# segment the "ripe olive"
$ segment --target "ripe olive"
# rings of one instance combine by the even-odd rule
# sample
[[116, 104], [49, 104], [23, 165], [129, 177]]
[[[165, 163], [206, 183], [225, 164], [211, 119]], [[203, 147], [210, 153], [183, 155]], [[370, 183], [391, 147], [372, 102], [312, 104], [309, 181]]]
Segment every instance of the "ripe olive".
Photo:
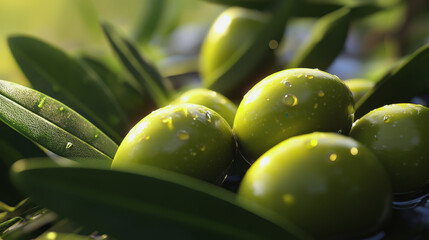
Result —
[[227, 98], [221, 94], [211, 90], [202, 88], [198, 88], [196, 89], [192, 89], [187, 91], [178, 97], [172, 104], [185, 103], [189, 103], [202, 105], [211, 109], [219, 113], [232, 127], [237, 107], [237, 106]]
[[290, 137], [316, 131], [327, 131], [348, 134], [350, 128], [353, 121], [353, 99], [352, 94], [348, 88], [338, 77], [322, 71], [314, 69], [297, 68], [285, 70], [272, 74], [258, 83], [245, 95], [238, 108], [234, 122], [233, 129], [236, 134], [241, 152], [249, 161], [253, 161], [276, 144]]
[[216, 76], [224, 72], [224, 65], [228, 63], [233, 56], [249, 43], [255, 36], [263, 25], [267, 18], [264, 14], [258, 11], [237, 7], [230, 7], [220, 14], [210, 29], [202, 45], [200, 57], [200, 72], [204, 85], [207, 86], [211, 85], [211, 81], [217, 78], [212, 78], [212, 74]]
[[361, 142], [373, 151], [386, 169], [392, 183], [394, 193], [399, 197], [409, 195], [417, 194], [429, 185], [429, 108], [420, 105], [412, 104], [392, 104], [374, 110], [368, 113], [354, 123], [350, 132], [350, 136]]
[[275, 146], [260, 157], [248, 170], [239, 188], [238, 195], [243, 200], [252, 201], [294, 223], [305, 231], [313, 235], [315, 239], [355, 239], [373, 233], [378, 230], [390, 216], [392, 195], [390, 183], [386, 172], [376, 157], [369, 149], [352, 138], [335, 133], [324, 133], [317, 132], [290, 138]]
[[157, 110], [148, 115], [133, 127], [121, 143], [115, 156], [112, 164], [112, 168], [123, 167], [131, 167], [135, 164], [148, 165], [165, 169], [181, 173], [207, 181], [219, 183], [225, 178], [226, 172], [232, 161], [236, 152], [236, 143], [230, 126], [219, 114], [208, 108], [200, 105], [190, 104], [179, 104], [177, 105], [171, 105]]

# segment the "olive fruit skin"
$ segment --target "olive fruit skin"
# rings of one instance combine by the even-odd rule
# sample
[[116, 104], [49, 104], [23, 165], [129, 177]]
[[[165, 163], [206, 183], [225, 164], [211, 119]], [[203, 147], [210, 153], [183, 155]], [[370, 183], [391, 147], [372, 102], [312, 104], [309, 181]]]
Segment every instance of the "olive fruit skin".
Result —
[[404, 104], [393, 104], [378, 108], [368, 113], [354, 123], [350, 132], [350, 136], [361, 142], [373, 151], [386, 169], [392, 183], [393, 191], [396, 197], [400, 195], [417, 194], [429, 185], [429, 108], [415, 104]]
[[220, 183], [226, 176], [226, 172], [233, 159], [236, 152], [236, 143], [230, 126], [219, 114], [210, 109], [200, 105], [190, 104], [180, 104], [176, 105], [171, 105], [157, 110], [148, 115], [133, 127], [124, 139], [120, 145], [112, 163], [112, 168], [131, 167], [135, 164], [147, 165], [173, 171], [206, 181], [216, 183]]
[[238, 192], [240, 199], [254, 202], [274, 212], [295, 224], [316, 239], [352, 239], [374, 233], [383, 225], [390, 216], [391, 212], [392, 190], [387, 174], [375, 155], [368, 148], [351, 138], [335, 133], [324, 133], [316, 132], [290, 138], [275, 146], [260, 157], [250, 168], [244, 177]]
[[228, 122], [230, 126], [233, 126], [234, 117], [237, 110], [237, 106], [227, 98], [223, 95], [214, 91], [208, 89], [202, 88], [198, 88], [196, 89], [192, 89], [185, 92], [176, 99], [172, 104], [187, 103], [202, 105], [211, 109], [218, 113]]
[[210, 79], [214, 80], [216, 78], [211, 78], [212, 74], [216, 76], [224, 72], [223, 65], [238, 51], [256, 36], [259, 30], [267, 20], [267, 16], [258, 11], [239, 7], [229, 7], [219, 15], [210, 29], [202, 45], [200, 59], [200, 72], [204, 86], [208, 86], [211, 85]]
[[333, 132], [348, 134], [354, 118], [354, 104], [352, 94], [348, 88], [338, 77], [316, 69], [298, 68], [284, 70], [270, 75], [258, 83], [245, 95], [238, 108], [233, 126], [239, 145], [240, 151], [248, 161], [252, 162], [269, 149], [280, 142], [290, 137], [316, 131]]
[[368, 91], [374, 87], [375, 83], [375, 82], [363, 79], [347, 79], [349, 80], [345, 80], [344, 82], [349, 88], [352, 93], [354, 100], [355, 103], [357, 103]]

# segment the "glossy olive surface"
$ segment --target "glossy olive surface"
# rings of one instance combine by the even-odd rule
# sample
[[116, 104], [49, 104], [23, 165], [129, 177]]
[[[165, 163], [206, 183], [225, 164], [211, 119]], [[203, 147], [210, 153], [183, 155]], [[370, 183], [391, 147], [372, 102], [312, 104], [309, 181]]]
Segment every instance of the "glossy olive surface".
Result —
[[234, 54], [238, 52], [249, 43], [267, 19], [265, 15], [258, 11], [237, 7], [230, 7], [220, 14], [210, 29], [202, 45], [200, 57], [200, 72], [204, 85], [211, 85], [207, 81], [212, 78], [211, 74], [216, 76], [224, 71], [223, 67], [229, 60], [233, 58]]
[[236, 105], [223, 95], [214, 91], [208, 89], [200, 88], [192, 89], [187, 91], [178, 97], [172, 104], [187, 103], [197, 104], [202, 105], [211, 109], [218, 113], [232, 126], [237, 109]]
[[291, 138], [280, 143], [261, 156], [250, 168], [244, 177], [238, 192], [240, 199], [255, 202], [266, 208], [271, 210], [297, 225], [317, 239], [354, 239], [376, 232], [390, 216], [392, 195], [390, 183], [386, 172], [374, 154], [367, 148], [353, 139], [336, 133], [322, 133], [316, 132]]
[[209, 108], [200, 105], [190, 104], [181, 104], [177, 105], [170, 105], [155, 111], [148, 115], [135, 125], [121, 143], [112, 163], [112, 168], [123, 167], [132, 167], [133, 164], [140, 164], [153, 166], [181, 173], [210, 182], [219, 182], [225, 178], [226, 172], [233, 159], [236, 152], [236, 145], [231, 128], [224, 118]]
[[345, 80], [344, 82], [349, 88], [353, 95], [354, 101], [355, 103], [362, 98], [362, 96], [366, 94], [366, 92], [367, 92], [374, 87], [375, 83], [376, 82], [368, 80], [362, 79], [348, 79], [350, 80]]
[[411, 194], [419, 192], [429, 185], [429, 109], [423, 106], [414, 104], [392, 104], [374, 110], [368, 113], [354, 123], [350, 133], [350, 136], [363, 143], [375, 153], [386, 169], [392, 183], [394, 193], [400, 195], [407, 194]]
[[257, 84], [245, 95], [238, 108], [234, 122], [233, 129], [237, 136], [241, 153], [250, 161], [254, 161], [266, 151], [278, 143], [290, 137], [316, 131], [327, 131], [348, 134], [353, 120], [353, 99], [352, 94], [348, 88], [338, 77], [322, 71], [314, 69], [297, 68], [281, 71], [268, 76]]

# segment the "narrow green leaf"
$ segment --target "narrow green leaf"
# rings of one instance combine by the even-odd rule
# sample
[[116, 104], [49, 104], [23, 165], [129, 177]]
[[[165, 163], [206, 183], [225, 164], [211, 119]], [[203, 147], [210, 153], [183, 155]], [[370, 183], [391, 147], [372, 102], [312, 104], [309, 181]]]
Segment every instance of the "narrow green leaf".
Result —
[[291, 61], [287, 66], [289, 68], [298, 68], [302, 67], [311, 68], [317, 68], [323, 70], [329, 67], [342, 50], [344, 46], [348, 33], [350, 22], [350, 9], [346, 8], [343, 8], [320, 18], [311, 31], [310, 35], [306, 42], [297, 50], [297, 52]]
[[136, 166], [131, 170], [114, 170], [90, 167], [76, 164], [72, 166], [61, 166], [38, 159], [33, 160], [29, 159], [16, 162], [12, 169], [12, 180], [16, 186], [41, 204], [79, 224], [100, 230], [119, 239], [203, 239], [207, 237], [219, 239], [294, 239], [304, 236], [298, 230], [283, 219], [276, 224], [266, 218], [273, 215], [239, 204], [232, 193], [213, 185], [160, 169]]
[[22, 222], [16, 227], [7, 231], [1, 236], [3, 240], [26, 240], [33, 239], [39, 236], [52, 226], [57, 220], [57, 215], [51, 212], [46, 212], [38, 214], [37, 216], [28, 216], [29, 218]]
[[269, 46], [269, 42], [273, 40], [279, 42], [285, 30], [286, 22], [293, 12], [295, 6], [296, 0], [290, 0], [286, 1], [278, 1], [272, 6], [270, 19], [268, 20], [255, 36], [255, 39], [246, 43], [232, 55], [230, 57], [218, 70], [204, 80], [204, 86], [213, 90], [225, 94], [231, 91], [249, 75], [257, 66], [260, 63], [261, 59], [272, 51]]
[[1, 223], [0, 224], [0, 233], [5, 231], [6, 230], [10, 227], [22, 221], [23, 219], [20, 217], [16, 217], [11, 219], [10, 219]]
[[166, 0], [148, 0], [141, 2], [142, 4], [138, 20], [137, 19], [136, 25], [134, 31], [134, 37], [139, 43], [147, 44], [152, 38], [163, 17], [164, 11], [166, 7]]
[[20, 67], [35, 89], [43, 92], [63, 102], [96, 124], [117, 141], [121, 141], [121, 137], [117, 134], [117, 130], [127, 127], [127, 120], [119, 105], [115, 100], [111, 92], [96, 75], [82, 67], [78, 62], [59, 49], [35, 38], [23, 36], [14, 36], [7, 39], [12, 53]]
[[14, 83], [0, 80], [0, 119], [8, 125], [26, 137], [39, 144], [49, 150], [63, 157], [75, 158], [91, 158], [102, 159], [109, 165], [117, 149], [117, 145], [108, 137], [96, 127], [80, 115], [60, 102], [35, 90], [30, 89]]
[[143, 58], [143, 57], [139, 52], [137, 48], [133, 43], [122, 36], [108, 23], [103, 23], [102, 27], [107, 38], [111, 46], [124, 66], [131, 74], [135, 79], [133, 86], [134, 86], [143, 94], [144, 92], [148, 94], [154, 103], [160, 107], [168, 104], [170, 96], [172, 95], [172, 87], [168, 79], [164, 78], [153, 65]]
[[[104, 82], [114, 95], [117, 100], [123, 108], [123, 110], [130, 122], [130, 127], [139, 121], [144, 116], [150, 112], [150, 104], [146, 103], [144, 97], [133, 87], [130, 84], [125, 78], [125, 77], [118, 74], [113, 71], [100, 61], [96, 59], [87, 56], [83, 56], [80, 60], [95, 72]], [[125, 133], [128, 133], [129, 128], [127, 128]]]
[[0, 202], [0, 211], [2, 211], [11, 212], [15, 210], [15, 208], [10, 206], [5, 203], [1, 201]]
[[428, 66], [429, 58], [429, 44], [426, 44], [421, 47], [386, 74], [381, 80], [377, 82], [373, 89], [367, 92], [356, 104], [355, 118], [359, 118], [372, 110], [387, 104], [409, 102], [414, 97], [423, 94], [429, 94], [429, 70]]

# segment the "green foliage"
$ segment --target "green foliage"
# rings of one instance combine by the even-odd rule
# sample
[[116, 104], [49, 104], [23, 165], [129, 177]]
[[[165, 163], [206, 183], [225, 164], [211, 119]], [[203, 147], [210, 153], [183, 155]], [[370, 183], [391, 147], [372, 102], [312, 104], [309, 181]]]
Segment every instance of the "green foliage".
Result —
[[429, 93], [429, 70], [426, 66], [429, 61], [429, 44], [426, 44], [417, 50], [412, 54], [403, 60], [400, 64], [396, 66], [390, 71], [380, 80], [377, 83], [372, 90], [368, 91], [356, 104], [356, 117], [360, 117], [372, 110], [387, 104], [395, 103], [408, 102], [410, 101], [412, 97]]
[[262, 239], [282, 237], [288, 239], [295, 239], [305, 237], [291, 225], [284, 221], [278, 223], [270, 214], [241, 205], [236, 200], [234, 195], [216, 187], [202, 182], [169, 172], [151, 167], [135, 168], [131, 171], [112, 170], [98, 167], [87, 167], [83, 165], [69, 166], [60, 166], [47, 160], [39, 159], [18, 161], [12, 169], [12, 179], [19, 189], [30, 195], [39, 203], [73, 220], [101, 230], [111, 234], [119, 239], [158, 238], [165, 238], [212, 237], [242, 239]]
[[321, 18], [318, 21], [311, 31], [310, 36], [297, 52], [294, 57], [288, 65], [288, 68], [297, 68], [301, 67], [314, 68], [318, 68], [324, 71], [333, 62], [343, 49], [348, 33], [350, 22], [350, 15], [351, 11], [347, 8], [343, 8], [327, 15]]
[[77, 113], [65, 105], [58, 101], [37, 91], [6, 81], [0, 80], [0, 100], [2, 104], [0, 106], [0, 119], [18, 132], [54, 153], [64, 157], [89, 157], [98, 158], [110, 162], [116, 152], [117, 146], [114, 142], [96, 127]]
[[107, 38], [111, 46], [121, 61], [124, 66], [131, 74], [134, 78], [133, 85], [141, 94], [148, 94], [155, 104], [159, 107], [166, 105], [169, 101], [169, 97], [171, 96], [171, 84], [167, 79], [163, 78], [156, 68], [150, 63], [142, 57], [137, 48], [133, 43], [122, 36], [108, 23], [103, 23], [102, 27]]
[[8, 39], [9, 46], [16, 60], [34, 88], [63, 102], [94, 122], [116, 140], [120, 140], [117, 130], [122, 129], [127, 125], [127, 121], [123, 112], [111, 92], [96, 75], [82, 67], [76, 60], [69, 56], [61, 50], [35, 38], [23, 36], [13, 36]]

